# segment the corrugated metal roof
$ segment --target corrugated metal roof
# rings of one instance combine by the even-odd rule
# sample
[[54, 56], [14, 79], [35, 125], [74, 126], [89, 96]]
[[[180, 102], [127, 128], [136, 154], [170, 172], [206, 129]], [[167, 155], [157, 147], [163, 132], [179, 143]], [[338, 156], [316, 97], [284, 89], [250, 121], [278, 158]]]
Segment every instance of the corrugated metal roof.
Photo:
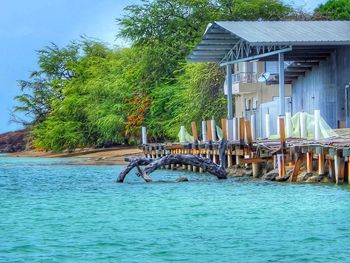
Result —
[[[315, 58], [325, 53], [320, 49], [342, 45], [350, 45], [350, 21], [255, 21], [243, 21], [239, 22], [233, 21], [220, 21], [209, 24], [200, 42], [194, 49], [187, 60], [193, 62], [219, 62], [223, 60], [228, 53], [235, 45], [241, 41], [248, 43], [251, 47], [270, 46], [286, 46], [293, 47], [293, 50], [300, 50], [290, 52], [290, 56], [293, 53], [299, 57], [305, 54], [312, 54], [307, 50], [311, 50], [315, 53]], [[302, 48], [307, 49], [303, 54]]]
[[329, 41], [333, 44], [342, 43], [340, 44], [350, 43], [350, 21], [262, 21], [256, 22], [248, 21], [242, 22], [220, 21], [214, 23], [221, 27], [247, 41], [252, 44], [289, 44], [293, 45], [304, 44], [310, 42], [313, 44], [330, 44]]

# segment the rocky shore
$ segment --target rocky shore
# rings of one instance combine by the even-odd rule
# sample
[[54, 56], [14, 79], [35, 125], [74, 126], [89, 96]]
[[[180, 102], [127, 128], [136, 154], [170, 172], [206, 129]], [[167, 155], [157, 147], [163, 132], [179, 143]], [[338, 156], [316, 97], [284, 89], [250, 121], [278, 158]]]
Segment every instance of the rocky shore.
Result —
[[[267, 181], [288, 182], [293, 172], [293, 169], [287, 167], [284, 177], [280, 177], [278, 173], [278, 169], [274, 168], [273, 162], [267, 162], [269, 163], [259, 165], [259, 173], [255, 178]], [[324, 175], [318, 175], [318, 172], [308, 173], [306, 171], [306, 167], [302, 165], [299, 174], [297, 178], [297, 182], [314, 183], [329, 183], [333, 181], [327, 170]], [[228, 176], [239, 177], [253, 177], [253, 172], [250, 166], [246, 167], [243, 165], [235, 165], [227, 170]]]
[[26, 137], [28, 133], [26, 130], [18, 130], [20, 131], [9, 132], [2, 134], [0, 134], [0, 153], [11, 153], [24, 151], [26, 148], [27, 142]]

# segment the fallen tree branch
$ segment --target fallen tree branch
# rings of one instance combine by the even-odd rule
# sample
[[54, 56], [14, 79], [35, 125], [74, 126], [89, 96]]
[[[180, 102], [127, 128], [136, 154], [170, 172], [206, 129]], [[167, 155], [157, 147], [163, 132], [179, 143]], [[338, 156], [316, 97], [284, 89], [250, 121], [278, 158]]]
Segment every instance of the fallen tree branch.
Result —
[[[118, 184], [119, 183], [123, 183], [126, 176], [132, 169], [136, 167], [143, 166], [150, 164], [154, 160], [147, 158], [135, 158], [129, 159], [131, 158], [125, 158], [125, 162], [126, 161], [130, 162], [126, 167], [125, 169], [121, 171], [117, 179]], [[147, 180], [141, 175], [144, 175], [140, 167], [139, 169], [139, 173], [145, 180], [147, 183]], [[140, 171], [140, 169], [141, 170], [141, 174]]]
[[[146, 158], [141, 158], [129, 159], [130, 162], [126, 168], [122, 171], [118, 177], [117, 182], [122, 183], [127, 175], [134, 167], [138, 167], [139, 170], [138, 174], [147, 182], [151, 182], [150, 174], [159, 168], [166, 165], [177, 164], [186, 165], [190, 165], [201, 168], [211, 174], [216, 176], [219, 179], [225, 179], [227, 178], [225, 169], [222, 167], [214, 163], [209, 159], [195, 155], [189, 155], [173, 154], [154, 160]], [[143, 166], [141, 165], [145, 166], [143, 170], [138, 166]]]

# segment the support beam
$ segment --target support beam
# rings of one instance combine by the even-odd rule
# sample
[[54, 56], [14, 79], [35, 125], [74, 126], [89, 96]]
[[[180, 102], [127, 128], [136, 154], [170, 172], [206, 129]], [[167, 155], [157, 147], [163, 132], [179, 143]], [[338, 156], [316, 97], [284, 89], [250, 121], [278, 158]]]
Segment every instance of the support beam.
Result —
[[265, 53], [260, 54], [256, 55], [254, 55], [244, 58], [234, 60], [226, 62], [220, 63], [221, 68], [222, 67], [227, 65], [228, 64], [234, 64], [236, 63], [250, 61], [267, 57], [268, 57], [268, 60], [270, 56], [271, 56], [285, 52], [289, 52], [292, 51], [292, 47], [289, 47], [282, 49]]
[[231, 66], [232, 65], [228, 64], [226, 66], [226, 74], [227, 90], [227, 94], [228, 112], [228, 119], [232, 119], [233, 117], [233, 110], [232, 93], [232, 71]]
[[279, 58], [279, 114], [280, 116], [284, 116], [285, 114], [285, 92], [284, 73], [284, 53], [280, 53], [278, 54]]

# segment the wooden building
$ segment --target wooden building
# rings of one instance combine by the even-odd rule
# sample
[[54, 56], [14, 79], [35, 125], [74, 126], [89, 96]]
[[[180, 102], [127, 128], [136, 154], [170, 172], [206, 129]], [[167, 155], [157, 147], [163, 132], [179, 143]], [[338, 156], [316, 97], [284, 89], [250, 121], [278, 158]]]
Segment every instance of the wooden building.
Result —
[[[293, 114], [300, 111], [312, 113], [316, 109], [321, 110], [321, 115], [332, 128], [345, 127], [350, 127], [349, 97], [350, 75], [350, 21], [290, 21], [256, 22], [246, 21], [240, 22], [220, 21], [209, 24], [200, 42], [194, 49], [188, 59], [189, 62], [214, 62], [226, 68], [226, 86], [228, 101], [228, 120], [242, 116], [242, 108], [246, 108], [245, 117], [252, 112], [256, 113], [257, 129], [257, 135], [263, 137], [262, 130], [264, 120], [263, 113], [268, 109], [272, 115], [272, 122], [276, 122], [277, 115], [284, 116], [287, 110]], [[266, 71], [266, 63], [275, 63], [277, 72], [267, 79], [261, 92], [265, 94], [272, 93], [267, 96], [259, 96], [257, 90], [260, 84], [247, 86], [241, 85], [237, 92], [237, 82], [243, 83], [244, 78], [237, 79], [237, 66], [247, 62], [256, 62], [265, 65], [264, 70], [255, 72], [261, 74]], [[245, 93], [252, 93], [251, 101], [243, 102], [240, 98], [243, 89]], [[235, 98], [235, 110], [233, 106], [233, 98]], [[276, 89], [275, 93], [268, 89]], [[247, 102], [247, 107], [242, 104]]]

